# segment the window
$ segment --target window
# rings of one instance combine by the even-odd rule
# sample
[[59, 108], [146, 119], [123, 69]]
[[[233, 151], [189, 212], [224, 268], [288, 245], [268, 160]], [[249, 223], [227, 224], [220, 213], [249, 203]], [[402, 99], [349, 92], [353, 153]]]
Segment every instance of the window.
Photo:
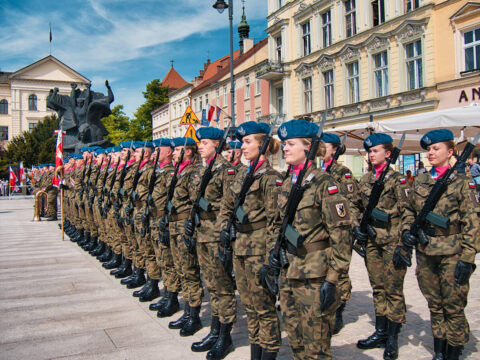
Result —
[[276, 36], [275, 41], [276, 57], [276, 61], [280, 63], [282, 59], [282, 40], [281, 35], [277, 37]]
[[352, 36], [356, 34], [356, 15], [355, 0], [348, 0], [343, 4], [345, 4], [346, 36], [347, 38]]
[[245, 80], [245, 99], [249, 99], [250, 97], [250, 81], [249, 77], [246, 77]]
[[333, 74], [333, 70], [330, 70], [323, 73], [324, 81], [325, 104], [326, 109], [331, 108], [334, 106], [334, 91]]
[[220, 100], [220, 90], [218, 87], [216, 90], [216, 104], [218, 107]]
[[227, 92], [227, 88], [225, 85], [223, 88], [224, 104], [225, 107], [227, 105], [228, 97]]
[[206, 107], [209, 103], [209, 97], [207, 93], [205, 96], [205, 105]]
[[373, 55], [374, 63], [374, 75], [375, 89], [376, 97], [380, 97], [384, 96], [388, 94], [388, 64], [387, 51], [381, 53]]
[[32, 122], [31, 121], [28, 125], [28, 130], [30, 134], [35, 127], [36, 127], [36, 123]]
[[29, 96], [28, 101], [28, 106], [29, 110], [37, 110], [37, 96], [33, 94]]
[[278, 0], [278, 9], [280, 9], [283, 5], [283, 0]]
[[464, 33], [464, 42], [465, 64], [465, 71], [469, 71], [480, 70], [480, 28], [478, 28]]
[[373, 0], [371, 4], [372, 4], [373, 25], [374, 26], [376, 26], [384, 23], [385, 21], [385, 0]]
[[197, 104], [197, 99], [194, 99], [194, 103], [193, 101], [194, 107], [194, 111], [198, 111]]
[[313, 78], [309, 77], [305, 79], [303, 79], [304, 97], [304, 112], [307, 113], [311, 113], [312, 111], [312, 79]]
[[359, 78], [358, 61], [349, 64], [347, 64], [347, 79], [349, 95], [349, 101], [350, 103], [354, 103], [359, 101]]
[[414, 10], [418, 8], [419, 6], [419, 0], [405, 0], [405, 8], [406, 12], [409, 12]]
[[262, 110], [258, 109], [256, 111], [256, 121], [260, 121], [258, 120], [260, 119], [262, 115], [261, 116], [261, 111]]
[[179, 115], [182, 116], [183, 114], [182, 108], [182, 104], [183, 103], [179, 102]]
[[199, 111], [202, 111], [203, 109], [203, 99], [201, 96], [199, 99]]
[[177, 108], [175, 104], [173, 106], [173, 116], [174, 118], [177, 117]]
[[185, 110], [189, 105], [189, 101], [187, 98], [185, 101]]
[[256, 95], [260, 95], [261, 89], [261, 81], [260, 79], [256, 79]]
[[4, 99], [0, 100], [0, 114], [8, 114], [8, 101]]
[[8, 126], [0, 126], [0, 140], [8, 140]]
[[407, 86], [408, 90], [411, 90], [423, 87], [422, 70], [422, 59], [421, 40], [417, 40], [417, 41], [410, 43], [405, 46], [406, 50], [406, 60], [407, 82]]
[[251, 120], [250, 117], [250, 112], [246, 112], [245, 115], [245, 122], [247, 122]]
[[284, 113], [283, 112], [283, 87], [280, 87], [276, 89], [277, 108], [277, 112], [280, 114]]
[[331, 15], [330, 10], [329, 10], [322, 14], [322, 22], [323, 42], [323, 46], [324, 48], [330, 46], [332, 43], [331, 22]]
[[302, 30], [303, 50], [303, 56], [309, 55], [311, 52], [311, 48], [310, 29], [310, 23], [309, 21], [303, 24], [302, 25]]

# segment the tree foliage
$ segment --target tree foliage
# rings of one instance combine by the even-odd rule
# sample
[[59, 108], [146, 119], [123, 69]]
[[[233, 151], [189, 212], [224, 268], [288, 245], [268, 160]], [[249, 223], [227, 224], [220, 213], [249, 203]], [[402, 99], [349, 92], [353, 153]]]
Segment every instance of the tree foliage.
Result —
[[103, 124], [109, 133], [108, 138], [113, 144], [118, 145], [123, 141], [129, 140], [129, 132], [131, 120], [123, 111], [123, 104], [114, 106], [110, 115], [101, 119]]

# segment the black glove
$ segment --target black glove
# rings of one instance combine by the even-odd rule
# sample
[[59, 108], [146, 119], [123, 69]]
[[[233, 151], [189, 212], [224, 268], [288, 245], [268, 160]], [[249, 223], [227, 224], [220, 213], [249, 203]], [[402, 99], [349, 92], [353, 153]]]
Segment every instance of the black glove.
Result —
[[321, 304], [320, 309], [323, 313], [326, 310], [334, 303], [335, 299], [335, 285], [327, 281], [324, 281], [320, 289], [320, 298]]
[[411, 266], [411, 264], [412, 248], [404, 246], [398, 245], [396, 246], [393, 256], [393, 262], [395, 269], [399, 270], [400, 269]]
[[231, 240], [229, 231], [225, 230], [222, 230], [220, 233], [220, 241], [223, 247], [230, 247], [231, 243], [230, 238]]
[[194, 226], [190, 219], [187, 219], [185, 222], [184, 226], [185, 234], [188, 237], [192, 237], [194, 233]]
[[458, 284], [463, 285], [467, 284], [468, 281], [471, 275], [475, 269], [476, 268], [475, 264], [468, 263], [461, 260], [459, 260], [456, 266], [454, 276]]
[[402, 241], [405, 246], [409, 248], [415, 248], [419, 241], [417, 237], [412, 234], [411, 234], [409, 230], [407, 230], [402, 233]]
[[359, 226], [355, 226], [353, 229], [354, 237], [357, 242], [362, 245], [364, 245], [366, 244], [368, 240], [368, 236], [367, 233], [362, 232], [362, 231]]
[[280, 259], [276, 256], [275, 255], [273, 251], [271, 251], [268, 258], [269, 266], [274, 270], [279, 273], [281, 268], [281, 266]]

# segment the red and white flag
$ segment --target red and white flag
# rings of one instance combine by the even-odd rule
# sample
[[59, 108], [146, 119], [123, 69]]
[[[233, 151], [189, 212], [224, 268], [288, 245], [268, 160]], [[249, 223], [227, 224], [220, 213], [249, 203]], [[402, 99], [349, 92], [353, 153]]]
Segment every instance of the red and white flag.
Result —
[[12, 192], [19, 192], [19, 188], [17, 186], [17, 176], [16, 176], [14, 171], [10, 165], [9, 168], [9, 183], [11, 191]]
[[207, 118], [210, 123], [213, 119], [214, 120], [218, 123], [220, 119], [221, 108], [217, 106], [209, 105], [208, 106], [208, 114]]
[[[57, 173], [56, 171], [58, 167], [63, 166], [63, 137], [66, 133], [64, 131], [56, 130], [54, 135], [57, 135], [56, 151], [55, 164], [55, 174]], [[55, 175], [52, 181], [53, 186], [58, 187], [61, 180], [57, 177]]]
[[26, 180], [26, 174], [24, 169], [23, 162], [20, 162], [19, 165], [19, 167], [20, 181], [22, 184], [26, 182], [27, 178]]

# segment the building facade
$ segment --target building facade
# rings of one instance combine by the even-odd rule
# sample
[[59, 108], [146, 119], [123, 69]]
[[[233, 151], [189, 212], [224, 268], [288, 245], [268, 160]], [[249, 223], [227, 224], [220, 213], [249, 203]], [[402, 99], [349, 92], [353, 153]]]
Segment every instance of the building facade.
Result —
[[170, 118], [169, 122], [170, 124], [170, 131], [171, 137], [183, 137], [188, 128], [184, 125], [180, 125], [180, 122], [185, 112], [190, 104], [190, 92], [193, 86], [194, 85], [189, 83], [183, 87], [171, 93], [170, 96], [169, 108]]

